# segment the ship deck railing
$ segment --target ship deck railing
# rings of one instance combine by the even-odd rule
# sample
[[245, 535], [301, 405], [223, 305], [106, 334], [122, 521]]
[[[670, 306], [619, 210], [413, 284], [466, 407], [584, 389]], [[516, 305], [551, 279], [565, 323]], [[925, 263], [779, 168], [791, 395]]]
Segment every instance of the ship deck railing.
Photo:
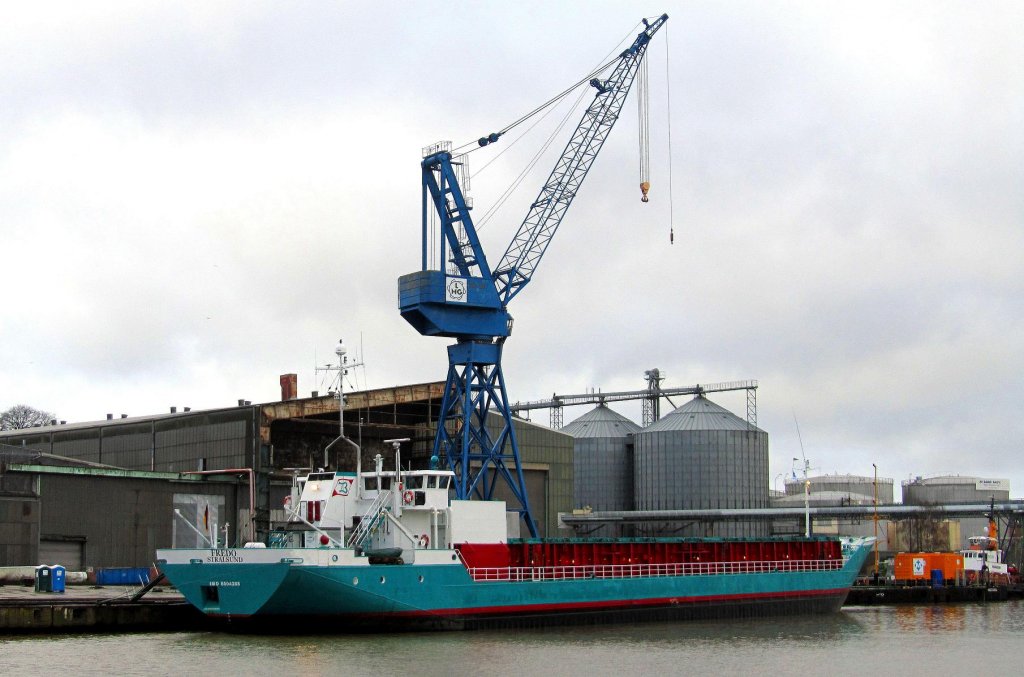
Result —
[[737, 574], [838, 571], [844, 566], [841, 559], [816, 560], [803, 560], [706, 562], [646, 564], [527, 567], [477, 567], [467, 569], [474, 581], [523, 581], [601, 579]]

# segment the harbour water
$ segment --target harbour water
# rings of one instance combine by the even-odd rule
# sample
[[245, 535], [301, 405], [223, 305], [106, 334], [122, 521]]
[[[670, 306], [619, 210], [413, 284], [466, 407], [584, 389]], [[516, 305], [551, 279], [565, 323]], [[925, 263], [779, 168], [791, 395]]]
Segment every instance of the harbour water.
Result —
[[261, 636], [209, 632], [0, 637], [0, 675], [102, 674], [135, 675], [338, 675], [564, 675], [681, 674], [844, 675], [889, 674], [909, 675], [972, 674], [978, 671], [1015, 674], [1024, 640], [1024, 602], [1016, 600], [1002, 603], [921, 606], [848, 607], [836, 615], [816, 617], [582, 627], [531, 630], [403, 634], [395, 635]]

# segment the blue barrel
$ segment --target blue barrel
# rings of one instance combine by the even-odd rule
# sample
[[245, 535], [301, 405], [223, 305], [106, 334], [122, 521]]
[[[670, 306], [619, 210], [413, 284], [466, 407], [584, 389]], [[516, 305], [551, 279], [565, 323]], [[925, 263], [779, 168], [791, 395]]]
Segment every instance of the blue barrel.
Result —
[[931, 584], [933, 588], [942, 588], [944, 583], [944, 577], [942, 569], [932, 569], [931, 572]]
[[66, 567], [59, 565], [50, 567], [51, 573], [50, 579], [52, 592], [65, 593], [66, 577]]

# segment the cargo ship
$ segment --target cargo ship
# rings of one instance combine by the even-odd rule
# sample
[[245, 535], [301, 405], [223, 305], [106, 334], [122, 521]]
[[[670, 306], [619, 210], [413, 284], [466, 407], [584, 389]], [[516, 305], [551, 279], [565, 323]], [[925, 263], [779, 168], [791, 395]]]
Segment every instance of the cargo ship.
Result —
[[285, 504], [289, 521], [263, 541], [227, 548], [213, 540], [208, 547], [158, 550], [157, 567], [194, 607], [237, 628], [265, 627], [290, 633], [304, 626], [359, 631], [406, 629], [463, 629], [533, 625], [756, 616], [836, 612], [870, 551], [871, 539], [780, 537], [757, 539], [687, 538], [569, 539], [508, 538], [509, 520], [504, 501], [452, 500], [449, 490], [455, 474], [441, 469], [406, 471], [383, 471], [380, 455], [370, 472], [313, 472], [297, 477]]

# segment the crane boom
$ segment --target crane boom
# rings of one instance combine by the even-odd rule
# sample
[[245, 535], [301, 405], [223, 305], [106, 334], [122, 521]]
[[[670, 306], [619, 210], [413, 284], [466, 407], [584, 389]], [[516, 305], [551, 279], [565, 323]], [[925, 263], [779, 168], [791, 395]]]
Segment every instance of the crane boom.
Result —
[[500, 300], [505, 305], [529, 283], [536, 268], [617, 119], [634, 80], [639, 66], [651, 38], [669, 18], [663, 15], [649, 24], [645, 19], [645, 30], [638, 35], [631, 46], [623, 52], [610, 77], [602, 81], [595, 78], [590, 83], [597, 91], [582, 119], [502, 258], [493, 275]]

